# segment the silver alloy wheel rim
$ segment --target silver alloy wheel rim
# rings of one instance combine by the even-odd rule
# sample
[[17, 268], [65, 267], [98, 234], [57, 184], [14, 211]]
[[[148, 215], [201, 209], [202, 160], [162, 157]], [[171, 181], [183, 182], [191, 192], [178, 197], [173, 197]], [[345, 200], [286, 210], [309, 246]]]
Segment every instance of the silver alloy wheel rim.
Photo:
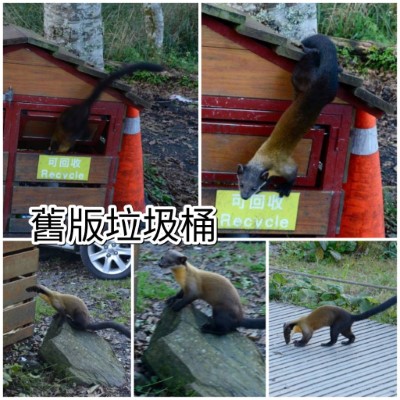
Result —
[[121, 273], [130, 268], [132, 255], [130, 245], [123, 245], [113, 242], [106, 242], [104, 245], [94, 244], [88, 246], [88, 256], [93, 266], [99, 271], [108, 275], [113, 275]]

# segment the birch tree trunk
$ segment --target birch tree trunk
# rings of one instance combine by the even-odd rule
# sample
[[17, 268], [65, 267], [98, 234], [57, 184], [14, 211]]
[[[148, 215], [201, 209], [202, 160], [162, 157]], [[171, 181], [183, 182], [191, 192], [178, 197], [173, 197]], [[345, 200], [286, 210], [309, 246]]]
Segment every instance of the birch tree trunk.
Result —
[[103, 48], [103, 29], [101, 11], [101, 4], [97, 3], [44, 3], [44, 32], [47, 39], [54, 41], [60, 45], [65, 47], [80, 58], [101, 69], [104, 69]]
[[280, 33], [281, 35], [291, 39], [300, 40], [317, 33], [317, 8], [315, 3], [229, 3], [229, 6], [239, 9], [244, 12], [253, 16], [262, 23]]
[[145, 24], [145, 28], [148, 41], [153, 56], [159, 56], [162, 52], [163, 43], [164, 35], [164, 21], [162, 8], [160, 3], [144, 3], [143, 5]]

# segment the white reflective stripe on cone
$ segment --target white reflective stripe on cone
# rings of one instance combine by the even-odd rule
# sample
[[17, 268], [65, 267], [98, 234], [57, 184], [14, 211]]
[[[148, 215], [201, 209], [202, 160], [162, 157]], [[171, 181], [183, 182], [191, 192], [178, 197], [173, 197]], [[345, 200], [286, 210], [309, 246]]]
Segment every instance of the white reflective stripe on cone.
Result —
[[123, 129], [124, 134], [133, 134], [131, 135], [137, 134], [141, 132], [140, 127], [140, 117], [135, 117], [137, 118], [126, 118], [124, 122], [124, 131]]
[[378, 151], [378, 147], [377, 130], [376, 125], [375, 127], [367, 129], [353, 128], [351, 131], [352, 145], [351, 149], [351, 153], [357, 155], [369, 155], [373, 154]]

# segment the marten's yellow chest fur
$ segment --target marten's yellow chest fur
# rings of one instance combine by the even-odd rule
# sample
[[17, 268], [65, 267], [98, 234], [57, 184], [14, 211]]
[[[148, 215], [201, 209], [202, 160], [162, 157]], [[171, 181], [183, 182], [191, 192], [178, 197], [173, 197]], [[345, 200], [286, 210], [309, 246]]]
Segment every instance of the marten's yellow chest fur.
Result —
[[295, 325], [294, 329], [291, 331], [294, 333], [302, 333], [302, 330], [300, 326], [299, 325]]
[[185, 287], [186, 277], [186, 271], [184, 266], [182, 266], [180, 267], [172, 268], [172, 272], [177, 283], [183, 288]]

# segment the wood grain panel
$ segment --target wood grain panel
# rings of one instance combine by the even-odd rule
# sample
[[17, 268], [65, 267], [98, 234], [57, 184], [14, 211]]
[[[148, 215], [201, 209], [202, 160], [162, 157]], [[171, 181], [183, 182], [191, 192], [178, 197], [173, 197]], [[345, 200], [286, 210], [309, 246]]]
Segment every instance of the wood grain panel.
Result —
[[[76, 99], [82, 99], [87, 98], [93, 89], [93, 85], [90, 84], [78, 77], [80, 73], [76, 70], [76, 75], [68, 72], [38, 55], [27, 49], [24, 49], [9, 53], [5, 56], [3, 70], [3, 93], [11, 84], [15, 94], [39, 96], [58, 97]], [[104, 91], [99, 100], [115, 102], [119, 100]]]
[[106, 188], [81, 188], [59, 187], [41, 187], [19, 186], [13, 186], [13, 196], [12, 200], [11, 213], [16, 214], [27, 214], [29, 211], [29, 207], [42, 205], [45, 204], [56, 204], [57, 206], [80, 205], [87, 207], [94, 206], [104, 206], [106, 192]]
[[[296, 231], [264, 231], [256, 230], [252, 231], [236, 230], [219, 230], [218, 233], [228, 234], [230, 233], [239, 234], [237, 233], [256, 234], [266, 236], [276, 235], [305, 236], [326, 236], [328, 229], [329, 215], [331, 202], [334, 192], [320, 191], [299, 191], [295, 191], [301, 193], [300, 198], [297, 222]], [[202, 205], [215, 206], [216, 189], [210, 188], [202, 188]]]
[[9, 308], [3, 311], [3, 334], [17, 328], [25, 325], [31, 323], [34, 319], [35, 306], [35, 302], [32, 301], [27, 303], [17, 305], [11, 308]]
[[[22, 250], [34, 248], [31, 242], [29, 241], [4, 241], [3, 244], [3, 254], [4, 254], [21, 251]], [[5, 279], [10, 279], [8, 278], [4, 278], [4, 276], [2, 277]], [[3, 260], [3, 264], [4, 266], [4, 262]]]
[[[236, 173], [238, 163], [246, 164], [252, 157], [265, 140], [265, 137], [258, 136], [242, 135], [210, 134], [202, 134], [202, 167], [203, 171], [223, 172], [231, 172]], [[303, 139], [297, 146], [294, 152], [293, 156], [299, 167], [298, 176], [306, 176], [308, 167], [312, 144], [312, 139]]]
[[44, 58], [35, 52], [27, 48], [20, 48], [16, 50], [5, 54], [3, 60], [4, 64], [15, 64], [28, 65], [40, 67], [57, 68], [55, 64]]
[[246, 49], [242, 46], [215, 32], [206, 26], [204, 24], [202, 27], [202, 46], [205, 47], [229, 48], [234, 49], [239, 49], [243, 50]]
[[10, 282], [3, 284], [3, 307], [7, 307], [11, 305], [19, 303], [33, 297], [33, 294], [26, 291], [26, 287], [27, 288], [37, 283], [37, 279], [36, 274], [35, 276], [31, 276], [24, 279]]
[[[290, 100], [294, 99], [294, 93], [291, 83], [291, 73], [283, 69], [265, 58], [259, 56], [246, 48], [203, 25], [202, 60], [202, 93], [206, 95], [211, 95], [232, 96], [275, 99]], [[336, 97], [333, 102], [341, 104], [348, 103]], [[264, 46], [261, 42], [259, 46]]]
[[241, 50], [221, 48], [204, 47], [202, 50], [202, 93], [206, 95], [231, 96], [292, 100], [294, 95], [291, 83], [291, 74], [272, 63], [247, 50]]
[[[9, 280], [16, 277], [31, 274], [38, 270], [38, 266], [39, 252], [38, 248], [33, 248], [33, 249], [15, 254], [7, 255], [3, 257], [3, 280]], [[21, 243], [27, 245], [26, 242], [19, 242]], [[29, 245], [32, 247], [32, 244]]]
[[34, 332], [34, 328], [33, 324], [26, 326], [17, 330], [13, 332], [9, 332], [3, 335], [3, 347], [5, 347], [11, 345], [28, 337], [32, 336]]

